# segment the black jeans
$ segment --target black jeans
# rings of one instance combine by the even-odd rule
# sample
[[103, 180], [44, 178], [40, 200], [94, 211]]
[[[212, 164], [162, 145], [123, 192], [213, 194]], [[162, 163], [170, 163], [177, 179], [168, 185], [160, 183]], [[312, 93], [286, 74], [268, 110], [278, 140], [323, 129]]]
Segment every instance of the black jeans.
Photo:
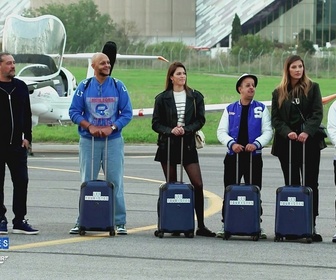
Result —
[[7, 210], [4, 204], [4, 187], [5, 175], [6, 163], [10, 171], [11, 177], [13, 184], [13, 201], [12, 208], [14, 215], [13, 224], [21, 222], [24, 218], [27, 212], [27, 199], [28, 179], [27, 156], [28, 154], [26, 148], [19, 146], [15, 145], [9, 145], [1, 148], [0, 155], [0, 219], [6, 219], [5, 214]]
[[[305, 164], [303, 167], [303, 143], [296, 141], [292, 141], [292, 145], [291, 149], [292, 153], [291, 160], [291, 181], [289, 174], [289, 150], [285, 151], [278, 156], [282, 169], [285, 182], [285, 185], [304, 185], [310, 187], [313, 192], [313, 212], [314, 226], [316, 218], [319, 214], [319, 196], [318, 183], [320, 160], [320, 150], [318, 142], [314, 139], [308, 137], [305, 146]], [[305, 168], [305, 179], [303, 184], [303, 168]]]
[[[222, 210], [222, 221], [224, 222], [225, 215], [224, 210], [225, 188], [230, 185], [236, 184], [240, 184], [242, 177], [244, 177], [244, 184], [250, 184], [257, 185], [261, 191], [262, 187], [262, 173], [263, 163], [261, 154], [256, 155], [252, 156], [252, 182], [250, 182], [250, 153], [243, 152], [239, 154], [239, 165], [238, 169], [239, 171], [238, 178], [237, 182], [236, 169], [236, 159], [237, 155], [229, 155], [227, 154], [224, 160], [224, 196]], [[263, 211], [261, 206], [261, 216]]]

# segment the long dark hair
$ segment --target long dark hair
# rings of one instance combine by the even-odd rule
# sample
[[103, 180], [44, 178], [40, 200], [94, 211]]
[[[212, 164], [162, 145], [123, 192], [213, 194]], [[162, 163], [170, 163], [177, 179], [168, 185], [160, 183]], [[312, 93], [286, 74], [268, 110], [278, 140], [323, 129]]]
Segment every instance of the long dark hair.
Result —
[[303, 93], [307, 96], [308, 92], [310, 89], [312, 85], [312, 81], [311, 80], [307, 75], [305, 69], [305, 65], [303, 59], [298, 55], [290, 55], [286, 60], [284, 64], [283, 74], [282, 79], [277, 89], [278, 89], [279, 97], [278, 99], [279, 107], [280, 108], [282, 104], [288, 97], [288, 85], [290, 84], [291, 80], [289, 69], [291, 64], [299, 60], [302, 62], [303, 68], [303, 72], [302, 76], [298, 82], [292, 90], [294, 96], [299, 97], [301, 93]]
[[[173, 88], [173, 84], [171, 78], [171, 76], [173, 76], [177, 68], [182, 67], [187, 75], [186, 67], [180, 62], [174, 62], [169, 66], [166, 77], [166, 81], [165, 90], [172, 90]], [[190, 90], [190, 89], [187, 84], [187, 77], [185, 83], [184, 88], [186, 91]]]

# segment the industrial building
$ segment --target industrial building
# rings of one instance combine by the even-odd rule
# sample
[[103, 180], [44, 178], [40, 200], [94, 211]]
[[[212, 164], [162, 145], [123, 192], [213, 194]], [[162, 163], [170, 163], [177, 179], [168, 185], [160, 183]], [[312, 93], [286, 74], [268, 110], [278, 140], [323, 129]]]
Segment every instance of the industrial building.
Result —
[[[236, 13], [241, 21], [243, 33], [259, 34], [263, 37], [276, 42], [291, 44], [300, 38], [304, 40], [308, 40], [320, 46], [336, 45], [336, 0], [182, 0], [99, 0], [94, 0], [100, 12], [109, 14], [115, 23], [119, 23], [123, 21], [134, 22], [137, 29], [137, 35], [151, 43], [163, 41], [181, 41], [191, 46], [200, 47], [229, 46], [233, 19]], [[6, 16], [10, 13], [19, 13], [23, 9], [28, 7], [35, 8], [52, 3], [63, 4], [76, 3], [76, 0], [2, 0], [0, 6], [0, 30]]]

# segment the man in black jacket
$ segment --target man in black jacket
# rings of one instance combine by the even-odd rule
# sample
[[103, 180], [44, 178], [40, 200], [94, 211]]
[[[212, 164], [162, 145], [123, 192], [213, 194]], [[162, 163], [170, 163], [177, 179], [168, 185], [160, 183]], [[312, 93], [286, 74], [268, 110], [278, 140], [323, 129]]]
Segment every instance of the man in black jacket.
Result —
[[27, 203], [28, 176], [27, 159], [28, 149], [32, 140], [32, 122], [31, 118], [32, 114], [30, 105], [29, 92], [26, 84], [21, 80], [14, 78], [15, 74], [15, 60], [11, 54], [4, 52], [0, 53], [0, 114], [2, 134], [0, 140], [0, 234], [8, 234], [7, 223], [7, 219], [5, 215], [7, 210], [4, 204], [4, 194], [5, 166], [7, 165], [10, 171], [13, 184], [13, 202], [12, 207], [14, 215], [13, 224], [13, 233], [32, 234], [39, 234], [38, 230], [32, 228], [25, 219], [27, 211]]

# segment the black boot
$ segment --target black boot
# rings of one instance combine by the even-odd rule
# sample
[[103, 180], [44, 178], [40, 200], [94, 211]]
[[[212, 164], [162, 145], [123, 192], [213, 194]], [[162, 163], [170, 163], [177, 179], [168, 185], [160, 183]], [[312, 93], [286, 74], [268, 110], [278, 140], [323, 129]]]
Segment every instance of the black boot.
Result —
[[323, 241], [322, 236], [318, 233], [316, 232], [316, 228], [315, 226], [313, 230], [313, 234], [312, 238], [313, 242], [321, 242]]
[[196, 235], [199, 236], [211, 237], [215, 237], [216, 235], [217, 234], [211, 231], [206, 227], [204, 226], [205, 227], [201, 227], [196, 230]]

